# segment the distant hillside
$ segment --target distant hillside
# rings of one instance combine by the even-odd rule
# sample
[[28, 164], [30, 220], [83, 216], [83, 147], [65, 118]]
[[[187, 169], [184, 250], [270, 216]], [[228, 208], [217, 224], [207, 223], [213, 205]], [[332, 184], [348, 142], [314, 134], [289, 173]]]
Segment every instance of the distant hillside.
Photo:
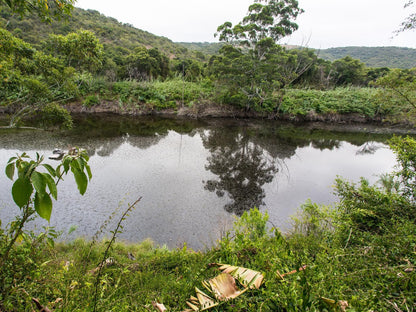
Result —
[[332, 61], [342, 58], [348, 55], [355, 59], [359, 59], [369, 67], [379, 67], [402, 68], [411, 68], [416, 67], [416, 49], [397, 47], [339, 47], [337, 48], [333, 48], [321, 50], [318, 52], [320, 57]]
[[65, 35], [80, 29], [89, 30], [94, 32], [109, 54], [127, 54], [138, 46], [144, 46], [148, 48], [155, 47], [171, 58], [178, 57], [194, 57], [195, 53], [190, 51], [183, 46], [175, 43], [164, 37], [160, 37], [139, 29], [135, 28], [131, 25], [122, 23], [113, 18], [105, 16], [94, 10], [84, 10], [76, 7], [67, 21], [55, 22], [51, 24], [41, 23], [39, 19], [35, 16], [26, 16], [22, 19], [18, 16], [12, 16], [4, 5], [0, 5], [0, 27], [3, 27], [10, 31], [16, 36], [30, 43], [36, 47], [52, 33]]
[[217, 54], [220, 49], [224, 44], [225, 43], [201, 42], [176, 42], [179, 44], [185, 47], [190, 50], [196, 51], [209, 55], [213, 55]]

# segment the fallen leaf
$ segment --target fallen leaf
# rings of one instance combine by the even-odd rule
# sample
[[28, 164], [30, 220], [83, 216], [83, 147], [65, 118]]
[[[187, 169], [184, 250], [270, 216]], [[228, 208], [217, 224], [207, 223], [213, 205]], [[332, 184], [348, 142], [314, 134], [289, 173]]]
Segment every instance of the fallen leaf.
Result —
[[224, 301], [235, 298], [242, 294], [246, 290], [241, 291], [237, 288], [234, 277], [227, 273], [223, 273], [214, 278], [209, 280], [209, 283], [211, 287], [212, 291], [218, 300]]
[[341, 312], [345, 312], [347, 309], [349, 305], [347, 301], [340, 300], [340, 302], [339, 300], [337, 304], [339, 307]]
[[219, 303], [214, 301], [211, 297], [206, 294], [199, 289], [197, 288], [195, 288], [198, 302], [199, 302], [200, 307], [200, 311], [203, 311], [211, 308], [218, 305]]
[[263, 281], [264, 277], [260, 272], [245, 268], [241, 267], [221, 264], [219, 269], [224, 273], [227, 273], [231, 275], [237, 279], [244, 287], [252, 289], [254, 288], [256, 289], [260, 288], [261, 285]]
[[166, 311], [168, 309], [162, 304], [158, 303], [154, 301], [155, 302], [152, 302], [153, 307], [159, 311], [162, 312]]

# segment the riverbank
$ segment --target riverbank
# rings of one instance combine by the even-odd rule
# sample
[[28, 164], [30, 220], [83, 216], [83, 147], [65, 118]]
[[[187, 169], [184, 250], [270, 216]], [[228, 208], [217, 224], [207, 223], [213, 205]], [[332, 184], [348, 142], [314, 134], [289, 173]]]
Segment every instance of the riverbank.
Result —
[[[126, 81], [109, 84], [107, 88], [66, 103], [62, 105], [71, 113], [93, 114], [102, 113], [137, 116], [155, 116], [176, 117], [196, 119], [213, 118], [241, 118], [281, 120], [299, 122], [320, 122], [332, 124], [372, 124], [398, 127], [413, 128], [416, 120], [414, 109], [409, 104], [390, 96], [386, 96], [381, 89], [371, 88], [339, 88], [327, 90], [303, 89], [288, 89], [276, 95], [271, 106], [247, 109], [247, 107], [234, 102], [227, 98], [210, 84], [204, 84], [200, 82], [186, 82], [177, 80], [145, 82]], [[0, 107], [0, 114], [13, 112], [4, 107]], [[52, 118], [56, 118], [59, 114], [55, 112]]]
[[[391, 125], [414, 126], [413, 108], [395, 98], [385, 97], [382, 90], [373, 88], [338, 88], [324, 91], [311, 89], [288, 89], [276, 97], [274, 109], [266, 108], [248, 109], [225, 99], [210, 86], [203, 86], [199, 83], [185, 82], [185, 86], [178, 81], [148, 83], [143, 85], [135, 82], [123, 82], [122, 87], [115, 84], [113, 92], [90, 96], [83, 100], [70, 103], [65, 106], [72, 113], [110, 113], [139, 116], [148, 115], [175, 116], [191, 118], [255, 118], [293, 121], [300, 122], [305, 121], [309, 122], [344, 123], [368, 123]], [[122, 93], [114, 93], [115, 90]], [[142, 89], [146, 90], [145, 95]]]

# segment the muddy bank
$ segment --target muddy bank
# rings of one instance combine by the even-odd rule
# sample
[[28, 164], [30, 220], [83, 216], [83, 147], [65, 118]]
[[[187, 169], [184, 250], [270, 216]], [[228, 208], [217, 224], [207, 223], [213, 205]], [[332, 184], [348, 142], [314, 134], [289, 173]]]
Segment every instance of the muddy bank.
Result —
[[[416, 128], [414, 123], [405, 118], [395, 122], [381, 116], [378, 116], [374, 118], [359, 114], [338, 114], [334, 113], [324, 114], [318, 114], [314, 112], [310, 112], [304, 115], [295, 115], [260, 112], [249, 111], [236, 107], [224, 104], [217, 104], [210, 102], [200, 102], [193, 105], [191, 107], [179, 105], [178, 109], [156, 109], [152, 104], [139, 104], [121, 105], [116, 101], [102, 101], [98, 104], [90, 107], [86, 107], [79, 102], [68, 103], [63, 106], [73, 114], [114, 114], [124, 116], [157, 116], [171, 118], [200, 119], [220, 119], [224, 118], [233, 119], [243, 119], [246, 123], [248, 118], [255, 120], [260, 119], [275, 120], [302, 123], [306, 123], [302, 126], [332, 130], [342, 130], [362, 132], [361, 131], [383, 133], [416, 134]], [[0, 107], [0, 118], [5, 119], [7, 115], [11, 113], [4, 107]]]
[[181, 106], [177, 109], [155, 109], [152, 105], [146, 104], [122, 106], [113, 101], [103, 101], [99, 104], [90, 107], [86, 107], [79, 103], [71, 103], [64, 106], [72, 113], [108, 113], [124, 115], [141, 116], [156, 115], [170, 117], [181, 117], [197, 119], [214, 118], [245, 118], [281, 120], [297, 122], [314, 122], [342, 124], [371, 124], [378, 125], [410, 128], [414, 128], [414, 123], [402, 118], [399, 122], [391, 122], [382, 116], [372, 117], [359, 114], [338, 114], [334, 113], [322, 114], [318, 114], [314, 112], [310, 112], [304, 115], [295, 115], [261, 112], [250, 111], [229, 105], [223, 104], [217, 104], [209, 102], [202, 102], [195, 104], [190, 107], [186, 106]]

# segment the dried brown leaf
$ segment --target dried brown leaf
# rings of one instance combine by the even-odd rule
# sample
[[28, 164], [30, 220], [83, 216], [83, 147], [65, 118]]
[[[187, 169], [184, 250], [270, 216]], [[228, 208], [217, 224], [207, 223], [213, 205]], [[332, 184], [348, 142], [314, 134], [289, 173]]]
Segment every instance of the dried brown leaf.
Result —
[[245, 291], [241, 291], [237, 288], [234, 277], [227, 273], [223, 273], [214, 278], [209, 280], [209, 283], [211, 287], [212, 291], [217, 299], [221, 301], [224, 301], [235, 298], [242, 294]]
[[196, 293], [199, 303], [200, 307], [200, 311], [203, 311], [211, 308], [218, 305], [219, 303], [215, 301], [209, 296], [196, 287]]
[[263, 281], [264, 277], [260, 272], [245, 268], [236, 266], [226, 265], [221, 265], [219, 269], [225, 273], [227, 273], [231, 275], [237, 279], [243, 286], [247, 288], [248, 287], [251, 289], [259, 289]]
[[349, 305], [347, 301], [339, 300], [337, 304], [341, 312], [345, 312], [347, 309]]
[[167, 309], [163, 304], [159, 303], [158, 303], [154, 301], [155, 302], [152, 302], [153, 307], [159, 311], [159, 312], [163, 312], [167, 310]]

